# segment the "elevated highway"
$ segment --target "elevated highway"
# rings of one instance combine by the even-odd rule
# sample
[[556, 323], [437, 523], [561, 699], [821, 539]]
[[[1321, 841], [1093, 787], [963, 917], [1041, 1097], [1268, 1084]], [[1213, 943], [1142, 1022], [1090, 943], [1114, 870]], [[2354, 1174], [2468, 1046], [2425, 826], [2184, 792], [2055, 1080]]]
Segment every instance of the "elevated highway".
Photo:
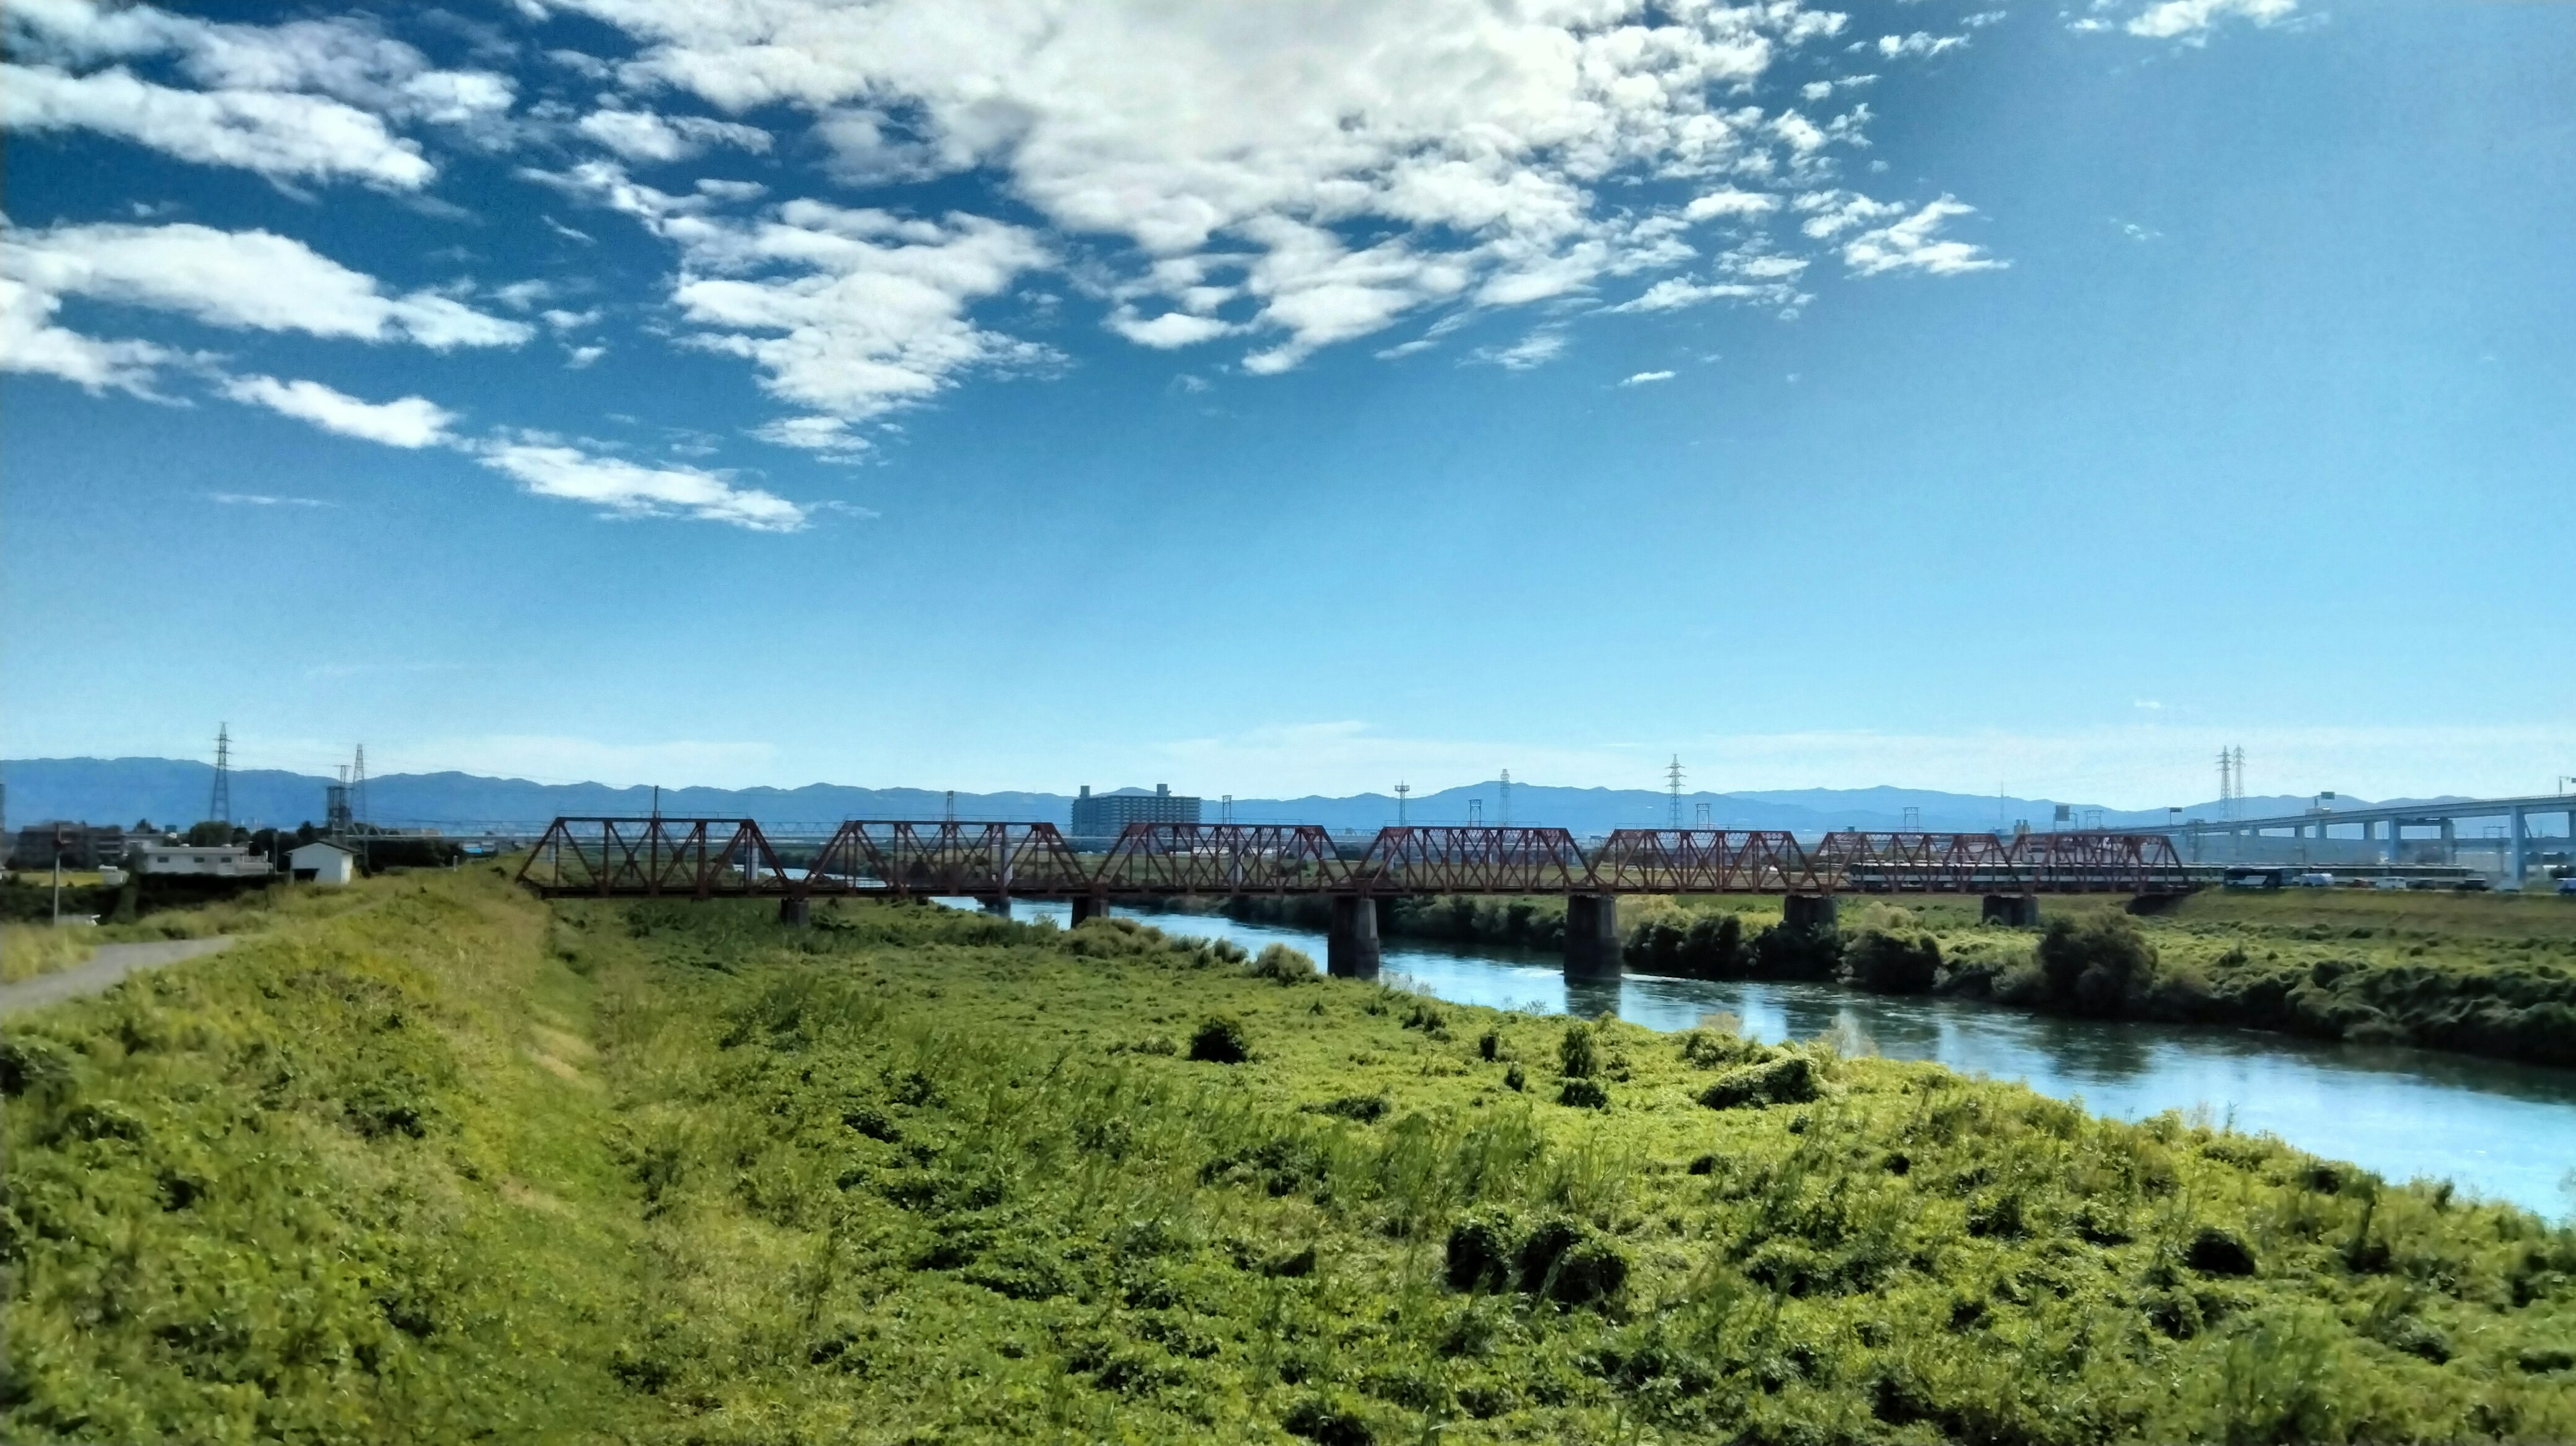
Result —
[[1619, 971], [1618, 894], [1778, 893], [1790, 923], [1829, 923], [1840, 894], [1982, 894], [1990, 917], [2035, 921], [2037, 895], [2072, 893], [2180, 894], [2194, 887], [2169, 838], [2153, 833], [1966, 834], [1839, 832], [1808, 849], [1787, 832], [1690, 829], [1620, 829], [1586, 852], [1566, 829], [1402, 826], [1382, 829], [1354, 860], [1320, 826], [1132, 823], [1104, 854], [1078, 854], [1051, 823], [849, 820], [823, 840], [805, 868], [789, 868], [758, 823], [748, 818], [558, 817], [533, 846], [518, 881], [545, 896], [691, 899], [777, 897], [783, 918], [802, 923], [814, 899], [972, 897], [999, 911], [1014, 897], [1070, 900], [1076, 923], [1105, 913], [1111, 903], [1182, 896], [1313, 895], [1333, 902], [1328, 964], [1335, 974], [1374, 974], [1378, 959], [1377, 900], [1408, 895], [1564, 895], [1567, 900], [1567, 971], [1593, 978]]
[[[2262, 837], [2284, 831], [2293, 838], [2329, 839], [2338, 830], [2350, 830], [2343, 839], [2383, 842], [2392, 863], [2403, 845], [2438, 841], [2450, 862], [2464, 822], [2501, 824], [2501, 848], [2508, 877], [2517, 886], [2525, 882], [2539, 842], [2553, 837], [2532, 832], [2533, 819], [2562, 818], [2563, 833], [2554, 839], [2561, 848], [2576, 847], [2576, 795], [2554, 794], [2501, 798], [2311, 810], [2300, 814], [2236, 820], [2193, 820], [2160, 830], [2196, 858], [2207, 855], [2213, 841], [2232, 857], [2241, 850], [2228, 849], [2226, 841]], [[2406, 836], [2408, 829], [2433, 831], [2433, 839]]]

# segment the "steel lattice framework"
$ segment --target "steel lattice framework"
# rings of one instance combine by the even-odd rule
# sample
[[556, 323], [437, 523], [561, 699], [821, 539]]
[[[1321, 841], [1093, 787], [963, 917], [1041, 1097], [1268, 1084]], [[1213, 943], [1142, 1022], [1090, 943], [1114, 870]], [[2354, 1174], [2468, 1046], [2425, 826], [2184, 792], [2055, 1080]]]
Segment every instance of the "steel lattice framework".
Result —
[[1809, 892], [1821, 889], [1807, 857], [1788, 832], [1679, 829], [1634, 829], [1611, 832], [1591, 857], [1589, 874], [1603, 892], [1673, 894], [1756, 892]]
[[1044, 896], [1088, 892], [1090, 872], [1052, 824], [856, 821], [845, 822], [827, 841], [806, 874], [804, 893], [825, 896]]
[[1351, 869], [1339, 858], [1328, 832], [1320, 826], [1159, 823], [1131, 823], [1124, 830], [1091, 878], [1092, 892], [1145, 892], [1159, 894], [1275, 894], [1338, 891], [1347, 886]]
[[1398, 826], [1382, 829], [1351, 873], [1351, 891], [1374, 894], [1533, 894], [1594, 892], [1586, 859], [1569, 831], [1554, 828]]
[[1819, 880], [1830, 880], [1835, 891], [1880, 892], [2022, 892], [2027, 884], [2011, 842], [1989, 833], [1954, 833], [1840, 831], [1828, 834], [1808, 857]]
[[1809, 851], [1786, 832], [1655, 829], [1614, 831], [1588, 858], [1568, 831], [1553, 828], [1405, 826], [1382, 829], [1357, 861], [1346, 861], [1325, 830], [1314, 826], [1133, 824], [1096, 863], [1076, 853], [1052, 824], [849, 820], [825, 841], [809, 869], [788, 871], [756, 822], [744, 818], [556, 818], [520, 870], [519, 881], [547, 895], [1146, 898], [1188, 894], [1482, 895], [1914, 892], [1962, 893], [2187, 892], [2192, 883], [2170, 839], [2162, 834], [2052, 833], [2006, 839], [1990, 834], [1837, 831]]
[[699, 898], [788, 892], [793, 884], [755, 822], [748, 819], [600, 818], [557, 818], [534, 847], [518, 878], [548, 894], [596, 894], [606, 896], [679, 896]]

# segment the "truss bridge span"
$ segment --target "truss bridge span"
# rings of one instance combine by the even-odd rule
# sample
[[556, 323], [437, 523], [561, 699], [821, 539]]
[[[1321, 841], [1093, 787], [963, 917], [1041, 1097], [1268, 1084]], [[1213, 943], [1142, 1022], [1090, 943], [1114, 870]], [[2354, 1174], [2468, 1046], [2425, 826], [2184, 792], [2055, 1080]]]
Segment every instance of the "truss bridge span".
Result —
[[1621, 829], [1584, 846], [1567, 830], [1535, 827], [1403, 826], [1384, 828], [1356, 852], [1316, 825], [1130, 824], [1105, 853], [1081, 854], [1049, 823], [849, 820], [822, 838], [771, 840], [754, 819], [566, 816], [553, 821], [519, 870], [519, 882], [544, 896], [695, 899], [776, 897], [784, 920], [803, 923], [813, 900], [973, 898], [1006, 913], [1010, 898], [1070, 900], [1075, 923], [1106, 913], [1110, 904], [1183, 896], [1308, 895], [1331, 900], [1330, 967], [1335, 974], [1374, 974], [1378, 958], [1378, 901], [1409, 895], [1563, 895], [1567, 900], [1567, 970], [1592, 978], [1618, 972], [1617, 896], [1752, 893], [1784, 896], [1784, 917], [1792, 926], [1830, 928], [1842, 894], [1981, 894], [1987, 917], [2018, 925], [2036, 923], [2040, 894], [2180, 895], [2193, 886], [2168, 837], [2150, 833], [1971, 834], [1835, 832], [1808, 847], [1787, 832], [1690, 829]]

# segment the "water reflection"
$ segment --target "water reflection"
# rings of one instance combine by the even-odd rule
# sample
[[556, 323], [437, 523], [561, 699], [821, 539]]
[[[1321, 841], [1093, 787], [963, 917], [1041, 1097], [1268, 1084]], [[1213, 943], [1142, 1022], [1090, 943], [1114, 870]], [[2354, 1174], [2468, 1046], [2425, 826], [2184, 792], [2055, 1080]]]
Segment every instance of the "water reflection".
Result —
[[[2119, 1119], [2204, 1108], [2213, 1121], [2276, 1134], [2304, 1150], [2361, 1164], [2390, 1178], [2447, 1177], [2477, 1194], [2510, 1200], [2556, 1218], [2576, 1204], [2567, 1184], [2576, 1161], [2576, 1072], [2400, 1047], [2333, 1044], [2250, 1030], [2061, 1019], [1948, 1000], [1860, 995], [1822, 985], [1684, 980], [1632, 975], [1616, 982], [1568, 982], [1555, 956], [1503, 949], [1450, 950], [1390, 940], [1383, 956], [1385, 982], [1462, 1003], [1547, 1013], [1603, 1013], [1662, 1030], [1687, 1029], [1707, 1014], [1732, 1013], [1748, 1036], [1772, 1042], [1847, 1029], [1890, 1058], [1932, 1060], [1966, 1073], [2013, 1081]], [[1252, 950], [1277, 940], [1323, 958], [1322, 935], [1212, 916], [1138, 913], [1133, 916], [1177, 935], [1231, 939]], [[1068, 919], [1065, 904], [1014, 902], [1014, 917]]]

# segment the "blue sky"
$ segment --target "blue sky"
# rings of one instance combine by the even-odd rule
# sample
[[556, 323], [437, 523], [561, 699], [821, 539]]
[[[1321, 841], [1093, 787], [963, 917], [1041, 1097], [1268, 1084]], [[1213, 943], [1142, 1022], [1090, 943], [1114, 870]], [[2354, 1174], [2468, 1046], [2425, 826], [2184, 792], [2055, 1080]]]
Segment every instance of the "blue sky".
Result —
[[0, 646], [8, 755], [199, 754], [224, 720], [243, 765], [322, 768], [363, 740], [377, 771], [453, 767], [563, 781], [1064, 789], [1150, 782], [1248, 796], [1523, 780], [1653, 787], [1676, 752], [1698, 788], [1909, 785], [2156, 805], [2210, 797], [2218, 747], [2243, 745], [2254, 793], [2539, 792], [2576, 765], [2568, 557], [2576, 537], [2576, 298], [2565, 265], [2576, 216], [2576, 6], [2140, 0], [2088, 5], [1422, 6], [575, 0], [374, 11], [124, 7], [14, 0], [0, 115], [10, 133], [0, 290]]

